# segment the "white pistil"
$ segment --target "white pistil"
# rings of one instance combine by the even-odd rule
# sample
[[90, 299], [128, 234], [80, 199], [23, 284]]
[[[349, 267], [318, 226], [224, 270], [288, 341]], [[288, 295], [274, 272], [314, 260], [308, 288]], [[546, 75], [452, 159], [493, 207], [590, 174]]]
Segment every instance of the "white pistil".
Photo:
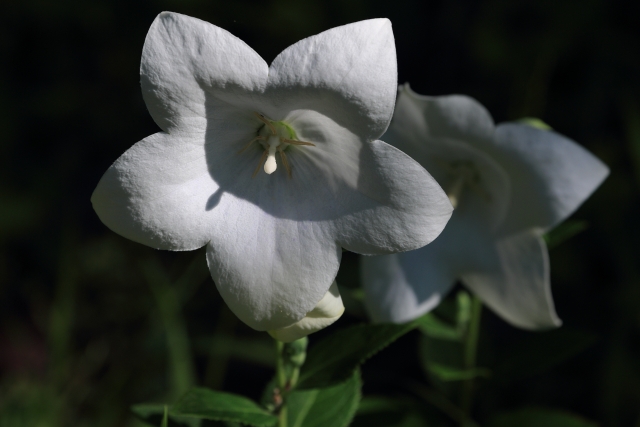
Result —
[[453, 182], [450, 186], [447, 195], [454, 209], [457, 208], [464, 185], [467, 178], [466, 173], [461, 173], [455, 178]]
[[477, 169], [472, 163], [461, 162], [459, 163], [449, 164], [445, 166], [449, 173], [453, 178], [452, 182], [448, 185], [447, 194], [454, 209], [458, 207], [462, 194], [466, 187], [470, 188], [470, 189], [488, 202], [492, 201], [490, 195], [481, 184], [481, 177]]
[[269, 144], [267, 159], [264, 165], [264, 169], [265, 173], [269, 174], [269, 175], [276, 171], [277, 167], [276, 159], [275, 154], [280, 143], [280, 138], [276, 137], [277, 136], [273, 136], [268, 139], [268, 146]]

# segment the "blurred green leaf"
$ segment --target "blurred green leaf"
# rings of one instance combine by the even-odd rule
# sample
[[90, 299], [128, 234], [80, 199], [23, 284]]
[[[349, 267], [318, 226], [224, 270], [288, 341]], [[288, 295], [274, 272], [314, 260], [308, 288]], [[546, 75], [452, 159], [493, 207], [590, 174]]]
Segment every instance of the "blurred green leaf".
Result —
[[[138, 404], [131, 407], [132, 412], [140, 419], [149, 425], [156, 426], [163, 422], [166, 405], [162, 404]], [[168, 427], [200, 427], [201, 423], [199, 419], [190, 417], [182, 417], [173, 415], [169, 410], [167, 423]]]
[[568, 240], [583, 231], [587, 229], [589, 225], [587, 221], [572, 220], [568, 220], [559, 225], [544, 235], [543, 237], [549, 249], [553, 248]]
[[220, 334], [204, 337], [195, 340], [194, 345], [197, 353], [203, 354], [208, 353], [213, 356], [224, 357], [229, 357], [270, 368], [273, 368], [275, 361], [275, 354], [273, 340], [266, 334], [263, 336], [257, 335], [249, 337], [242, 337]]
[[555, 330], [543, 332], [532, 332], [525, 338], [515, 342], [504, 350], [501, 357], [494, 370], [494, 377], [504, 382], [529, 377], [543, 372], [575, 356], [596, 343], [598, 337], [592, 333], [563, 327]]
[[454, 341], [460, 341], [464, 334], [456, 327], [445, 322], [432, 313], [428, 313], [417, 319], [417, 321], [419, 330], [431, 338]]
[[31, 232], [41, 224], [47, 213], [45, 204], [40, 200], [32, 196], [26, 195], [21, 195], [7, 194], [6, 189], [0, 187], [0, 206], [3, 206], [0, 210], [0, 237], [4, 238], [14, 236], [19, 236]]
[[367, 325], [359, 325], [340, 330], [327, 337], [312, 347], [308, 353], [306, 363], [302, 368], [297, 388], [302, 389], [326, 387], [349, 379], [356, 368], [366, 360], [408, 332], [417, 327], [418, 323], [416, 321], [400, 325], [389, 324]]
[[[182, 313], [182, 301], [177, 287], [172, 284], [161, 263], [155, 257], [150, 257], [140, 263], [140, 267], [146, 279], [155, 300], [165, 330], [171, 371], [172, 391], [174, 398], [183, 394], [195, 384], [195, 373], [186, 323]], [[190, 268], [187, 275], [191, 275]]]
[[274, 425], [277, 421], [277, 417], [268, 412], [251, 400], [245, 397], [228, 393], [215, 391], [203, 388], [194, 388], [186, 393], [171, 409], [172, 415], [186, 416], [211, 420], [237, 422], [259, 427]]
[[464, 365], [463, 362], [463, 348], [462, 343], [457, 341], [434, 339], [427, 336], [422, 336], [419, 341], [419, 354], [421, 366], [425, 374], [430, 378], [432, 385], [441, 391], [448, 392], [450, 387], [447, 381], [443, 381], [431, 371], [430, 367], [432, 364], [445, 365], [455, 367], [462, 369]]
[[491, 376], [491, 371], [485, 368], [464, 369], [432, 362], [427, 362], [427, 368], [429, 372], [437, 377], [442, 381], [448, 382], [449, 381], [456, 381], [467, 380], [479, 377], [484, 377], [486, 378]]
[[489, 422], [487, 427], [587, 427], [597, 427], [597, 424], [572, 413], [553, 409], [537, 408], [526, 408], [499, 415]]
[[[444, 305], [448, 302], [449, 307], [445, 308], [447, 321], [432, 312], [426, 314], [416, 320], [419, 328], [426, 336], [437, 339], [451, 341], [461, 342], [465, 337], [466, 332], [471, 315], [471, 297], [467, 291], [460, 290], [455, 296], [453, 305], [449, 302], [450, 298], [442, 304]], [[438, 313], [444, 310], [439, 308]]]
[[64, 401], [58, 392], [54, 388], [36, 383], [26, 382], [20, 382], [7, 389], [5, 382], [0, 384], [0, 426], [22, 427], [45, 426], [57, 426], [62, 424], [59, 421], [60, 415], [64, 409], [63, 405]]
[[547, 124], [541, 120], [537, 118], [531, 117], [527, 117], [517, 120], [518, 124], [519, 123], [527, 125], [538, 129], [545, 130], [552, 130], [552, 128]]
[[288, 413], [288, 427], [345, 427], [349, 425], [357, 410], [361, 395], [361, 382], [359, 370], [356, 369], [351, 378], [345, 382], [335, 386], [325, 388], [294, 391], [286, 398]]
[[354, 419], [350, 426], [353, 427], [424, 427], [425, 423], [417, 409], [412, 407], [408, 400], [379, 397], [365, 397], [361, 401]]
[[436, 310], [439, 314], [426, 315], [419, 319], [420, 327], [424, 334], [420, 342], [420, 358], [422, 367], [430, 379], [433, 386], [445, 395], [450, 397], [457, 385], [449, 384], [452, 382], [469, 380], [479, 377], [489, 377], [491, 373], [488, 369], [469, 366], [464, 358], [466, 341], [470, 332], [470, 326], [474, 304], [474, 300], [466, 290], [461, 290], [447, 298], [443, 301], [449, 304], [445, 311], [440, 309]]

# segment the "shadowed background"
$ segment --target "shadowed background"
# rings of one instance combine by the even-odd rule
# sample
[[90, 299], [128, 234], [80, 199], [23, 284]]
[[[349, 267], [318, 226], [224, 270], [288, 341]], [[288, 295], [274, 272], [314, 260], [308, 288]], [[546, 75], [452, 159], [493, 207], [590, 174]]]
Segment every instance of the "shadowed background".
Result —
[[[139, 61], [146, 32], [158, 12], [168, 10], [194, 16], [224, 28], [248, 43], [268, 62], [291, 43], [335, 26], [367, 18], [386, 17], [392, 21], [398, 53], [399, 83], [409, 82], [417, 93], [432, 95], [459, 93], [470, 95], [486, 106], [497, 122], [534, 115], [593, 152], [611, 168], [611, 176], [572, 218], [589, 222], [587, 230], [551, 249], [552, 287], [563, 328], [541, 334], [516, 330], [484, 310], [479, 359], [495, 376], [480, 383], [474, 415], [482, 423], [501, 411], [532, 405], [563, 408], [608, 426], [640, 425], [640, 267], [637, 244], [640, 239], [640, 2], [593, 0], [378, 1], [288, 0], [222, 2], [198, 0], [86, 1], [9, 0], [0, 5], [0, 220], [0, 426], [137, 426], [127, 407], [145, 401], [172, 401], [193, 383], [258, 397], [271, 375], [275, 351], [268, 335], [250, 330], [228, 312], [209, 277], [203, 251], [180, 253], [158, 252], [115, 235], [99, 222], [89, 203], [90, 194], [107, 167], [133, 143], [158, 130], [145, 108], [139, 88]], [[364, 394], [383, 394], [411, 401], [418, 397], [406, 388], [408, 380], [430, 385], [422, 367], [418, 333], [408, 335], [370, 361], [364, 368]], [[316, 335], [362, 320], [356, 255], [345, 253], [339, 279], [349, 311], [335, 326]], [[433, 425], [449, 425], [434, 414]]]

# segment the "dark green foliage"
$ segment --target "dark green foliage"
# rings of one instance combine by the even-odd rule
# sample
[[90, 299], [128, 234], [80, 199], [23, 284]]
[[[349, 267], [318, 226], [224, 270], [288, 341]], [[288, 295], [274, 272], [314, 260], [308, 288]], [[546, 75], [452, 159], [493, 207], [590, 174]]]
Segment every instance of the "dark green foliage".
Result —
[[586, 221], [568, 220], [551, 230], [551, 231], [544, 235], [544, 239], [549, 249], [551, 249], [559, 245], [574, 236], [582, 232], [588, 228], [588, 224]]
[[416, 327], [416, 322], [402, 325], [383, 324], [379, 325], [359, 325], [336, 331], [310, 349], [307, 360], [301, 371], [298, 389], [325, 387], [341, 382], [350, 377], [360, 364], [403, 335]]
[[597, 427], [597, 424], [587, 420], [580, 416], [563, 411], [557, 410], [537, 408], [526, 408], [500, 415], [488, 423], [487, 427], [582, 427]]
[[347, 427], [355, 414], [361, 397], [361, 385], [360, 372], [356, 369], [353, 373], [351, 378], [344, 382], [330, 387], [323, 388], [294, 391], [286, 398], [288, 409], [288, 417], [289, 427]]
[[241, 423], [259, 427], [264, 427], [274, 425], [277, 421], [277, 417], [269, 413], [252, 401], [242, 396], [200, 388], [196, 388], [189, 391], [171, 407], [171, 412], [176, 415], [194, 417], [217, 421], [228, 421]]
[[351, 426], [354, 427], [423, 427], [430, 424], [423, 418], [416, 407], [406, 400], [377, 397], [367, 397], [362, 400], [355, 418]]
[[556, 330], [539, 333], [531, 333], [517, 341], [507, 348], [499, 355], [494, 372], [495, 379], [504, 382], [526, 378], [545, 372], [579, 354], [597, 342], [597, 337], [591, 333], [572, 329], [568, 326]]

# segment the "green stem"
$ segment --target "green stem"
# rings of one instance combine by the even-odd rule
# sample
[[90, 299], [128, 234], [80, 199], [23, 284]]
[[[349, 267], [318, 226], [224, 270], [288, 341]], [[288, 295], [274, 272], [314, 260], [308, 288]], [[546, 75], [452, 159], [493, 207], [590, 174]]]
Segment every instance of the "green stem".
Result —
[[142, 272], [146, 278], [155, 300], [165, 331], [171, 371], [171, 384], [172, 398], [177, 399], [195, 384], [195, 373], [186, 324], [182, 314], [182, 300], [164, 271], [161, 264], [154, 258], [150, 258], [141, 263]]
[[62, 239], [57, 277], [55, 298], [52, 305], [49, 322], [48, 339], [51, 353], [52, 365], [52, 383], [61, 389], [68, 385], [68, 380], [72, 367], [71, 349], [72, 335], [76, 305], [78, 276], [77, 261], [74, 257], [72, 236], [65, 232]]
[[212, 341], [208, 363], [205, 372], [205, 383], [211, 388], [217, 390], [222, 390], [227, 369], [231, 357], [234, 335], [238, 319], [231, 311], [224, 302], [222, 302]]
[[410, 390], [427, 403], [438, 409], [449, 417], [454, 422], [462, 424], [466, 421], [466, 427], [480, 427], [465, 414], [452, 402], [443, 394], [425, 387], [422, 383], [412, 380], [405, 380], [404, 385], [406, 388]]
[[298, 379], [299, 379], [300, 367], [294, 367], [292, 370], [291, 377], [289, 383], [290, 388], [293, 389], [297, 383]]
[[282, 400], [280, 404], [279, 413], [279, 427], [287, 427], [287, 396], [294, 388], [298, 380], [301, 366], [303, 365], [306, 358], [306, 351], [308, 343], [308, 339], [304, 337], [292, 342], [286, 343], [276, 340], [277, 351], [276, 368], [276, 376], [278, 384], [279, 394]]
[[278, 382], [278, 386], [282, 392], [286, 386], [286, 374], [284, 368], [283, 352], [284, 348], [284, 343], [278, 340], [275, 340], [276, 344], [277, 353], [276, 360], [276, 374]]
[[[284, 350], [285, 346], [284, 343], [278, 340], [274, 340], [276, 341], [277, 356], [276, 354], [276, 374], [280, 395], [284, 397], [286, 386], [287, 381], [287, 377], [284, 366]], [[287, 427], [287, 410], [286, 405], [283, 399], [278, 415], [278, 427]]]
[[278, 427], [287, 427], [287, 406], [283, 405], [280, 410], [278, 418]]
[[[479, 298], [472, 295], [471, 313], [464, 345], [464, 368], [468, 371], [476, 368], [476, 360], [478, 340], [479, 336], [482, 307], [482, 303]], [[463, 427], [469, 425], [470, 415], [473, 399], [474, 383], [474, 379], [470, 378], [462, 383], [461, 402], [461, 408], [464, 415], [464, 420], [459, 424]]]

